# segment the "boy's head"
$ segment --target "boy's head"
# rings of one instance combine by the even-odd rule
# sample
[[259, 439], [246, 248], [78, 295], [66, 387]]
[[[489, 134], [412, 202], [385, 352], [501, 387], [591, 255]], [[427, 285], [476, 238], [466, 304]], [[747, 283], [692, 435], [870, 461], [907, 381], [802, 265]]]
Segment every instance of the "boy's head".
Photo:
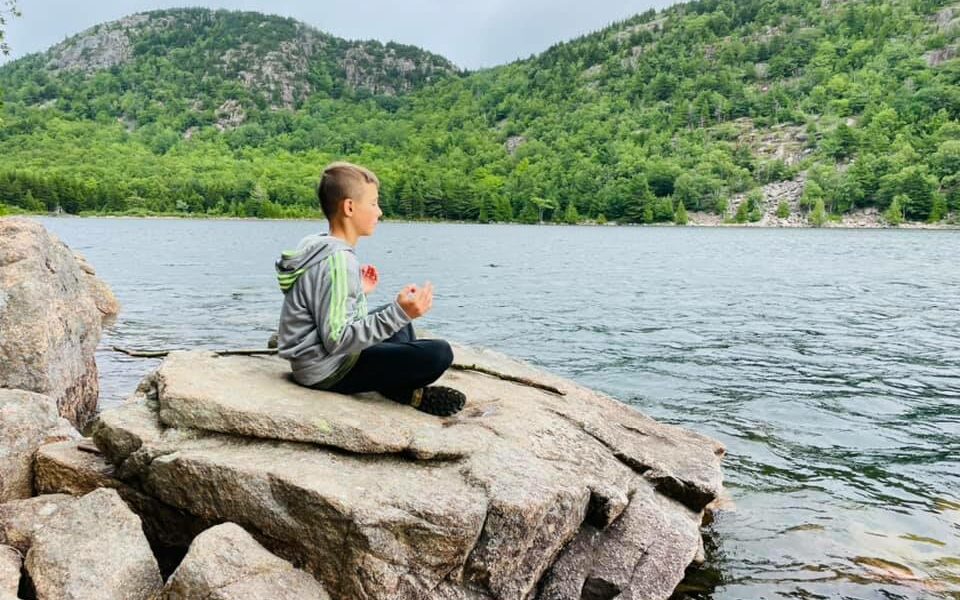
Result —
[[347, 218], [354, 222], [358, 235], [371, 235], [378, 219], [382, 215], [378, 203], [379, 180], [375, 174], [366, 168], [346, 162], [335, 162], [324, 168], [317, 190], [320, 206], [326, 218], [331, 224], [343, 218]]

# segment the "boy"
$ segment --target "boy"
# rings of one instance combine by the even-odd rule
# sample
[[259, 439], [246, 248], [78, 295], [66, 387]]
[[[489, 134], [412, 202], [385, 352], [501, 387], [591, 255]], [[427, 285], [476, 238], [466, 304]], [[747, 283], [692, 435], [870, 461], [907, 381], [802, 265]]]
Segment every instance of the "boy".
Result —
[[366, 298], [378, 284], [378, 272], [372, 265], [360, 266], [353, 250], [360, 237], [372, 235], [382, 213], [378, 204], [379, 180], [370, 170], [349, 163], [337, 162], [325, 168], [318, 187], [320, 206], [329, 223], [329, 234], [309, 236], [303, 239], [296, 250], [284, 252], [276, 264], [278, 279], [285, 296], [281, 313], [278, 340], [278, 355], [290, 361], [295, 381], [304, 386], [347, 394], [376, 391], [391, 399], [437, 416], [446, 416], [459, 412], [466, 399], [461, 392], [444, 386], [429, 386], [451, 365], [453, 357], [450, 345], [442, 340], [416, 340], [411, 321], [429, 312], [432, 305], [433, 286], [406, 285], [392, 303], [368, 314]]

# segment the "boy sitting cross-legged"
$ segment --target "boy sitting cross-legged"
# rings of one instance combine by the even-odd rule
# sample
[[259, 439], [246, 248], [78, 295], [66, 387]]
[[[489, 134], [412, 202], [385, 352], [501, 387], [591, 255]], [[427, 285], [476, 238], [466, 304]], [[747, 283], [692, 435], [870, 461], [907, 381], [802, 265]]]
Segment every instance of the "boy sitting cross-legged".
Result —
[[309, 236], [303, 239], [296, 250], [284, 252], [276, 264], [278, 279], [285, 296], [281, 313], [278, 338], [278, 355], [290, 361], [295, 381], [304, 386], [347, 394], [376, 391], [391, 399], [437, 416], [446, 416], [459, 412], [466, 399], [461, 392], [445, 386], [431, 386], [453, 362], [451, 346], [443, 340], [416, 340], [411, 321], [430, 311], [433, 297], [433, 284], [405, 286], [392, 303], [368, 313], [366, 297], [378, 284], [378, 272], [372, 265], [360, 266], [353, 249], [359, 238], [372, 235], [382, 213], [378, 204], [379, 179], [370, 171], [357, 165], [339, 162], [329, 165], [324, 171], [318, 187], [320, 206], [329, 223], [329, 233]]

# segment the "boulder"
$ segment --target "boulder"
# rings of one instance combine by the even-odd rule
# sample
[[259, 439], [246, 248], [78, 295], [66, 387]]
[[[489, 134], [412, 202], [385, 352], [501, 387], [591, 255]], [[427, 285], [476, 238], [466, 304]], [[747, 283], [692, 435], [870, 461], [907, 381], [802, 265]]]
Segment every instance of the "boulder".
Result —
[[222, 357], [206, 352], [173, 352], [143, 384], [132, 402], [103, 413], [94, 427], [94, 439], [122, 478], [154, 498], [204, 519], [236, 522], [268, 548], [312, 573], [335, 599], [433, 598], [442, 599], [499, 599], [605, 597], [615, 588], [622, 598], [667, 598], [701, 551], [700, 525], [703, 509], [721, 493], [723, 446], [707, 437], [653, 420], [608, 397], [499, 354], [455, 346], [455, 366], [440, 381], [466, 392], [468, 404], [457, 416], [439, 419], [371, 394], [353, 397], [302, 388], [290, 381], [286, 362], [272, 357]]
[[73, 600], [89, 599], [108, 600], [146, 600], [155, 597], [162, 585], [159, 569], [141, 528], [140, 519], [128, 509], [115, 490], [99, 489], [62, 508], [57, 518], [49, 520], [46, 526], [34, 532], [32, 545], [26, 555], [25, 566], [38, 600], [56, 599]]
[[93, 275], [84, 271], [66, 245], [50, 234], [37, 222], [22, 218], [1, 218], [0, 223], [0, 388], [22, 389], [48, 395], [56, 401], [60, 414], [81, 429], [95, 413], [99, 389], [94, 353], [101, 334], [103, 313], [98, 306], [107, 311], [116, 309], [115, 300], [111, 306], [109, 289]]
[[113, 477], [114, 467], [106, 462], [96, 447], [92, 447], [93, 451], [88, 450], [93, 444], [87, 439], [78, 439], [47, 444], [39, 448], [34, 458], [34, 486], [38, 494], [66, 494], [81, 496], [102, 487], [114, 488], [127, 486]]
[[85, 438], [44, 445], [38, 449], [35, 459], [35, 488], [38, 494], [66, 494], [81, 496], [100, 488], [114, 488], [131, 510], [141, 518], [144, 532], [153, 547], [158, 550], [167, 549], [186, 548], [199, 533], [210, 527], [211, 523], [169, 506], [118, 479], [115, 474], [115, 468], [106, 462], [103, 456], [90, 440]]
[[33, 487], [33, 475], [32, 464], [34, 453], [61, 425], [55, 402], [49, 397], [23, 390], [0, 389], [0, 502], [31, 497]]
[[116, 316], [119, 312], [121, 307], [119, 303], [108, 284], [98, 277], [95, 270], [81, 253], [74, 252], [74, 257], [84, 275], [83, 279], [89, 295], [93, 298], [94, 302], [104, 321], [106, 321]]
[[329, 600], [329, 596], [309, 574], [295, 568], [288, 562], [270, 553], [242, 528], [231, 522], [214, 527], [202, 533], [193, 541], [187, 554], [164, 588], [162, 598], [166, 600], [188, 600], [194, 598], [205, 598], [227, 600], [244, 600], [252, 598]]
[[10, 546], [0, 545], [0, 600], [17, 600], [17, 596], [21, 574], [22, 558], [20, 552]]
[[42, 529], [52, 520], [57, 519], [62, 509], [73, 503], [76, 499], [68, 495], [56, 494], [38, 496], [27, 499], [8, 502], [0, 505], [0, 544], [10, 546], [18, 550], [22, 554], [26, 554], [32, 543], [34, 533]]

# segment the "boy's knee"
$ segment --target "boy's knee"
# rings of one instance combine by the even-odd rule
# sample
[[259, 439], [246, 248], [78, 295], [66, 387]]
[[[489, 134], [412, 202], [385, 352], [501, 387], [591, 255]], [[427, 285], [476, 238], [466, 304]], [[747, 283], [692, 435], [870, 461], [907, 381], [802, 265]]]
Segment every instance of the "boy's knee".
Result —
[[437, 370], [441, 373], [447, 370], [451, 365], [453, 361], [453, 352], [449, 343], [444, 340], [432, 340], [434, 347], [433, 354]]

